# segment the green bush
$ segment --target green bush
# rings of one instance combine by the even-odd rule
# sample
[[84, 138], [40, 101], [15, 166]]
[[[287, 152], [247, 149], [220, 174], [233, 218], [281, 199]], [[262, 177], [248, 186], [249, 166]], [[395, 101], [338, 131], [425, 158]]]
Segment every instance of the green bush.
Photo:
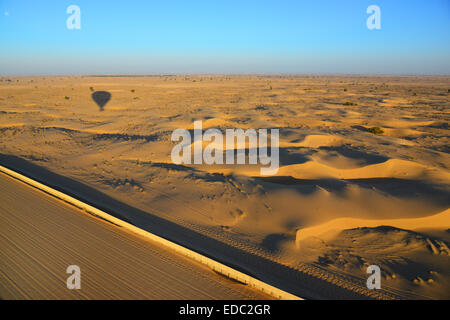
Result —
[[379, 127], [372, 127], [368, 129], [369, 132], [373, 134], [380, 135], [378, 134], [382, 134], [385, 132]]

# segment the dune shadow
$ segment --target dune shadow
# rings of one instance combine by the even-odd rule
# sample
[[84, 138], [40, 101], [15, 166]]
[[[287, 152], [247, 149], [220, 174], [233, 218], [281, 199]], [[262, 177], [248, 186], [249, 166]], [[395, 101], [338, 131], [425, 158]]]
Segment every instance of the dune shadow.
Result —
[[141, 162], [141, 165], [147, 165], [151, 167], [158, 168], [180, 172], [184, 172], [187, 173], [187, 178], [201, 179], [206, 182], [227, 182], [227, 176], [221, 173], [212, 173], [199, 170], [193, 167], [178, 164], [159, 162]]
[[303, 195], [310, 195], [318, 191], [318, 187], [323, 188], [331, 192], [338, 193], [336, 194], [343, 193], [348, 185], [345, 181], [334, 179], [298, 179], [291, 176], [269, 176], [265, 177], [259, 176], [255, 176], [254, 179], [260, 181], [265, 182], [264, 188], [267, 190], [285, 189], [288, 188], [297, 192]]
[[[344, 260], [356, 262], [356, 260], [361, 268], [366, 260], [372, 260], [381, 266], [382, 270], [399, 275], [408, 280], [412, 281], [418, 277], [429, 276], [430, 265], [425, 263], [428, 259], [428, 257], [410, 259], [412, 251], [417, 250], [421, 250], [433, 252], [431, 245], [438, 246], [443, 243], [442, 239], [431, 237], [415, 231], [389, 226], [379, 226], [377, 227], [362, 227], [342, 230], [332, 239], [327, 242], [327, 246], [328, 250], [318, 259], [318, 263], [325, 265], [335, 264], [341, 254]], [[367, 245], [376, 246], [380, 250], [388, 250], [395, 247], [395, 255], [387, 254], [374, 257], [372, 252], [366, 252]], [[346, 250], [342, 250], [344, 243]]]
[[368, 165], [382, 163], [390, 159], [385, 156], [373, 153], [364, 152], [350, 147], [346, 145], [341, 146], [325, 146], [319, 147], [319, 149], [328, 152], [334, 152], [343, 156], [350, 159], [363, 161], [363, 165]]
[[351, 126], [351, 128], [361, 131], [365, 132], [369, 132], [370, 131], [366, 128], [362, 126], [358, 125], [355, 125]]
[[450, 206], [450, 193], [444, 189], [439, 185], [430, 183], [425, 181], [394, 178], [373, 178], [363, 179], [359, 179], [347, 179], [348, 182], [355, 183], [361, 187], [368, 189], [372, 189], [374, 188], [392, 196], [406, 198], [411, 198], [426, 197], [433, 200], [436, 204], [443, 206]]
[[293, 237], [285, 234], [270, 234], [265, 237], [261, 243], [262, 247], [270, 252], [274, 253], [280, 250], [280, 248], [283, 243], [284, 242], [293, 240]]
[[310, 160], [309, 156], [316, 152], [313, 150], [308, 150], [304, 148], [300, 147], [297, 147], [293, 148], [279, 148], [279, 156], [280, 166], [290, 165], [295, 164], [302, 164]]
[[297, 179], [291, 176], [269, 176], [267, 177], [253, 177], [254, 179], [268, 183], [265, 187], [268, 189], [283, 189], [288, 188], [296, 191], [304, 195], [308, 195], [317, 191], [318, 186], [330, 192], [344, 196], [344, 193], [350, 184], [356, 185], [362, 188], [371, 190], [375, 189], [390, 196], [408, 199], [423, 197], [435, 204], [442, 207], [450, 206], [450, 193], [440, 185], [429, 183], [424, 181], [394, 178], [377, 178], [355, 179], [334, 179], [330, 178], [316, 179]]

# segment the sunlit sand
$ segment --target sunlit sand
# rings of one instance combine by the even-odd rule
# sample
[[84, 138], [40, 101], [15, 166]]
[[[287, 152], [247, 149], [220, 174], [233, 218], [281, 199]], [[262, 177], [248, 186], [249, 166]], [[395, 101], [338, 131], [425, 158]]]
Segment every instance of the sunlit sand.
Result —
[[[382, 288], [401, 297], [449, 298], [450, 160], [449, 111], [450, 77], [338, 76], [200, 76], [107, 77], [4, 77], [0, 79], [0, 162], [48, 181], [51, 176], [44, 170], [80, 183], [85, 187], [73, 184], [72, 192], [89, 189], [84, 196], [114, 207], [129, 222], [145, 225], [147, 217], [156, 217], [242, 251], [292, 268], [322, 281], [320, 286], [343, 287], [365, 294], [366, 266], [376, 264], [382, 269]], [[195, 120], [202, 120], [203, 129], [254, 128], [280, 128], [280, 168], [275, 176], [260, 176], [260, 165], [176, 165], [171, 162], [171, 134], [176, 128], [191, 129]], [[101, 110], [91, 98], [92, 91], [108, 91], [112, 97]], [[213, 247], [199, 241], [190, 245], [221, 255]], [[117, 202], [100, 200], [95, 191]], [[124, 209], [122, 205], [136, 208], [140, 214]], [[244, 259], [235, 259], [229, 263], [237, 266]], [[262, 264], [259, 272], [263, 275], [269, 272]], [[173, 232], [172, 237], [183, 237], [180, 233]], [[71, 186], [61, 182], [62, 188]]]

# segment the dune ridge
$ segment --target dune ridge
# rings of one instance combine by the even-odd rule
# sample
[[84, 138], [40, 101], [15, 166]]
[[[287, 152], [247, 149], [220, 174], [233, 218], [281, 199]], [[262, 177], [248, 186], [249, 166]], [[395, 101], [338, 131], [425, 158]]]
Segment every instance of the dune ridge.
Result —
[[343, 230], [366, 227], [372, 228], [382, 226], [390, 226], [402, 229], [407, 229], [411, 230], [420, 229], [450, 229], [450, 208], [440, 213], [431, 216], [419, 218], [395, 219], [384, 219], [376, 220], [348, 218], [342, 218], [334, 219], [322, 224], [311, 227], [300, 229], [296, 232], [296, 246], [300, 247], [303, 240], [309, 237], [319, 236], [332, 231], [336, 234]]

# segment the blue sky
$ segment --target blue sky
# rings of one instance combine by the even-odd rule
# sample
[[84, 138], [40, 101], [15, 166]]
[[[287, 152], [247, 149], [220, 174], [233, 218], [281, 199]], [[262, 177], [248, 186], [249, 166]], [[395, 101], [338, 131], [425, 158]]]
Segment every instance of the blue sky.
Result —
[[[360, 73], [383, 74], [450, 74], [450, 0], [293, 0], [255, 1], [251, 0], [161, 1], [141, 0], [114, 1], [98, 0], [0, 0], [0, 74], [112, 74], [203, 73]], [[81, 8], [81, 30], [70, 30], [66, 28], [67, 7], [73, 4]], [[367, 7], [374, 4], [381, 8], [381, 30], [370, 30], [366, 27]]]

